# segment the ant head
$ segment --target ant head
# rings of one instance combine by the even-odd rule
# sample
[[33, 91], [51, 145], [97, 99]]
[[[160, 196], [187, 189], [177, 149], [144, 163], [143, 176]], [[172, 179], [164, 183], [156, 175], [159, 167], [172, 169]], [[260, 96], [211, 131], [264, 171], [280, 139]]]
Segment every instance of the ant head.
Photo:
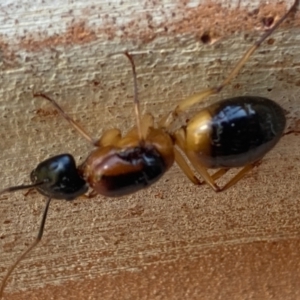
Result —
[[31, 179], [34, 184], [41, 182], [43, 183], [35, 188], [42, 194], [48, 197], [55, 199], [61, 199], [72, 200], [88, 191], [88, 187], [87, 184], [83, 178], [80, 175], [76, 167], [75, 159], [69, 154], [64, 154], [52, 157], [40, 163], [31, 173]]

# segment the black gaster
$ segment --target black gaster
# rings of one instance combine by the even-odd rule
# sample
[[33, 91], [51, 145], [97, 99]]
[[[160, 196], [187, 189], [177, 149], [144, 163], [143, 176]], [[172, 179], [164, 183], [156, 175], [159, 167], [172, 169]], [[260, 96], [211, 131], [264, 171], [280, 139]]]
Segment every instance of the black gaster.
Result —
[[218, 165], [226, 167], [228, 161], [230, 160], [231, 167], [244, 165], [250, 163], [259, 159], [275, 145], [281, 137], [285, 127], [286, 121], [283, 109], [276, 103], [268, 99], [260, 97], [245, 96], [222, 100], [209, 108], [212, 116], [211, 124], [212, 128], [211, 143], [211, 156], [218, 160]]
[[76, 165], [74, 158], [69, 154], [64, 154], [52, 157], [40, 163], [31, 173], [31, 179], [33, 183], [42, 182], [46, 182], [40, 186], [36, 188], [40, 193], [48, 197], [55, 199], [59, 199], [72, 200], [88, 191], [88, 187], [87, 184], [79, 174]]

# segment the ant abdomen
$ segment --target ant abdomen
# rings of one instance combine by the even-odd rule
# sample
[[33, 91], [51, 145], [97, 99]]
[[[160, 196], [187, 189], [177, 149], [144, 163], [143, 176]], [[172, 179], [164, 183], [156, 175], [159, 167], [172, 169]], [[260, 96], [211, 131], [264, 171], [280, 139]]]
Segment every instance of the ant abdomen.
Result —
[[283, 109], [275, 102], [266, 98], [249, 96], [243, 96], [223, 100], [209, 106], [204, 109], [191, 119], [185, 130], [186, 138], [186, 148], [188, 152], [191, 151], [196, 155], [201, 164], [207, 168], [227, 168], [242, 167], [260, 160], [264, 155], [274, 147], [281, 137], [285, 128], [286, 120]]
[[149, 133], [145, 141], [141, 143], [138, 139], [132, 139], [126, 136], [115, 145], [100, 147], [93, 151], [79, 168], [79, 171], [83, 174], [84, 178], [92, 189], [99, 194], [110, 197], [117, 197], [127, 195], [133, 193], [149, 186], [159, 180], [162, 176], [172, 165], [174, 161], [173, 143], [169, 135], [160, 130], [149, 127]]
[[42, 194], [48, 197], [55, 199], [59, 199], [72, 200], [83, 194], [87, 192], [88, 188], [86, 183], [77, 170], [76, 164], [74, 158], [69, 154], [62, 154], [50, 158], [42, 162], [32, 171], [30, 176], [33, 183], [43, 183], [35, 188]]

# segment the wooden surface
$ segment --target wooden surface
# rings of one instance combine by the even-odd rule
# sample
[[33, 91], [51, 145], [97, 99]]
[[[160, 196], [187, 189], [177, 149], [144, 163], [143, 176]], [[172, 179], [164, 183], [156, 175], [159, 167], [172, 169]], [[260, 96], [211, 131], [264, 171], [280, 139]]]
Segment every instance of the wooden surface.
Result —
[[[300, 277], [299, 138], [296, 134], [288, 134], [265, 158], [262, 165], [234, 187], [224, 193], [216, 194], [207, 187], [193, 187], [176, 165], [154, 186], [131, 196], [114, 199], [99, 196], [93, 200], [54, 201], [51, 205], [43, 241], [17, 268], [7, 286], [4, 299], [300, 299]], [[271, 17], [277, 18], [285, 12], [291, 1], [277, 2], [267, 5], [259, 1], [222, 1], [218, 2], [198, 1], [161, 1], [159, 5], [149, 1], [107, 2], [98, 4], [88, 0], [74, 3], [56, 0], [39, 2], [2, 2], [0, 15], [1, 77], [0, 103], [1, 165], [0, 175], [2, 187], [29, 182], [29, 173], [41, 161], [53, 155], [66, 152], [72, 153], [80, 163], [92, 148], [68, 126], [49, 104], [41, 99], [33, 99], [32, 91], [42, 91], [57, 99], [67, 112], [97, 138], [104, 129], [117, 127], [125, 131], [134, 123], [132, 100], [132, 77], [128, 61], [122, 56], [106, 57], [111, 53], [128, 49], [135, 54], [142, 109], [158, 117], [170, 110], [184, 97], [221, 81], [235, 62], [264, 31]], [[281, 104], [287, 112], [288, 130], [299, 130], [300, 57], [299, 52], [300, 14], [296, 13], [254, 55], [238, 77], [222, 94], [209, 100], [239, 95], [258, 95], [270, 98]], [[36, 193], [19, 192], [0, 196], [0, 280], [5, 274], [7, 269], [36, 236], [45, 199]]]

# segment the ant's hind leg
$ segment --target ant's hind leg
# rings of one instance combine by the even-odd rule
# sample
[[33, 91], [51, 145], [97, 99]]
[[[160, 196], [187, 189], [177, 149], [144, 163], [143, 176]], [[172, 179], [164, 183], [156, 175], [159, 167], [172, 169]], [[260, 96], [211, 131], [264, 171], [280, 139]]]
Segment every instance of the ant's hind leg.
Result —
[[[201, 185], [207, 183], [204, 181], [199, 181], [194, 172], [188, 164], [183, 156], [179, 151], [179, 150], [174, 147], [175, 160], [177, 164], [188, 178], [190, 179], [190, 181], [196, 185]], [[224, 175], [230, 169], [221, 169], [211, 175], [210, 176], [212, 180], [212, 182], [214, 182]]]
[[[224, 191], [231, 187], [241, 180], [245, 175], [255, 167], [258, 166], [259, 162], [247, 165], [244, 167], [231, 179], [222, 187], [218, 186], [215, 181], [225, 174], [229, 169], [221, 169], [212, 175], [209, 174], [206, 167], [202, 166], [198, 161], [195, 156], [191, 153], [190, 153], [186, 156], [188, 156], [189, 160], [198, 173], [202, 176], [205, 182], [210, 185], [212, 189], [216, 192], [219, 192]], [[203, 183], [199, 183], [197, 184], [201, 184]]]
[[[181, 133], [181, 131], [177, 131], [173, 136], [176, 146], [180, 148], [185, 154], [192, 165], [195, 169], [202, 177], [207, 184], [211, 186], [214, 191], [219, 192], [226, 190], [237, 183], [239, 181], [250, 171], [255, 167], [260, 165], [261, 161], [256, 162], [249, 164], [245, 166], [232, 178], [221, 188], [216, 184], [216, 180], [220, 178], [230, 170], [230, 168], [223, 168], [217, 171], [211, 175], [208, 173], [207, 168], [200, 163], [197, 157], [197, 154], [192, 151], [186, 151], [185, 142], [185, 137]], [[180, 156], [179, 158], [175, 151], [175, 159], [177, 163], [188, 178], [194, 183], [198, 185], [203, 184], [196, 176], [185, 160], [176, 148], [174, 149], [178, 152]]]
[[221, 188], [220, 187], [220, 191], [224, 191], [236, 184], [239, 181], [250, 171], [255, 167], [261, 164], [259, 163], [261, 162], [257, 162], [247, 165], [244, 167], [230, 180]]
[[237, 63], [224, 81], [220, 85], [203, 91], [185, 99], [175, 108], [175, 115], [187, 109], [193, 105], [202, 101], [211, 95], [219, 93], [224, 87], [230, 83], [232, 79], [236, 77], [239, 72], [249, 59], [251, 56], [264, 41], [273, 33], [288, 16], [292, 12], [294, 11], [299, 4], [300, 0], [296, 0], [289, 10], [275, 23], [273, 27], [263, 34], [248, 50]]
[[[208, 173], [207, 168], [201, 165], [196, 157], [193, 153], [194, 152], [187, 152], [186, 150], [185, 143], [185, 139], [183, 135], [179, 132], [174, 133], [173, 137], [175, 141], [176, 146], [178, 146], [185, 154], [192, 165], [195, 169], [202, 177], [207, 184], [209, 184], [214, 191], [218, 192], [220, 189], [216, 183], [215, 182], [214, 176], [218, 178], [224, 174], [220, 172], [222, 171], [216, 173], [212, 176]], [[194, 180], [191, 179], [189, 174], [188, 176], [187, 173], [186, 168], [184, 169], [179, 163], [179, 165], [190, 180], [195, 183]], [[197, 184], [202, 184], [198, 179], [196, 180], [200, 183], [196, 183]], [[184, 163], [188, 166], [186, 162]], [[191, 169], [190, 172], [192, 172]], [[176, 160], [176, 155], [175, 158]]]
[[196, 185], [200, 185], [203, 184], [203, 183], [199, 181], [195, 174], [186, 161], [180, 152], [174, 146], [174, 150], [175, 160], [177, 164], [188, 178], [190, 179], [190, 181]]
[[224, 87], [230, 83], [232, 79], [236, 77], [239, 72], [259, 46], [271, 35], [288, 16], [291, 12], [295, 11], [299, 4], [300, 0], [296, 0], [290, 9], [275, 23], [273, 27], [263, 34], [248, 50], [236, 64], [235, 66], [229, 74], [221, 84], [217, 86], [210, 88], [195, 94], [181, 101], [175, 109], [175, 110], [170, 113], [162, 118], [159, 123], [160, 126], [165, 128], [169, 128], [169, 127], [180, 113], [185, 111], [195, 104], [200, 103], [204, 100], [211, 95], [218, 94]]

